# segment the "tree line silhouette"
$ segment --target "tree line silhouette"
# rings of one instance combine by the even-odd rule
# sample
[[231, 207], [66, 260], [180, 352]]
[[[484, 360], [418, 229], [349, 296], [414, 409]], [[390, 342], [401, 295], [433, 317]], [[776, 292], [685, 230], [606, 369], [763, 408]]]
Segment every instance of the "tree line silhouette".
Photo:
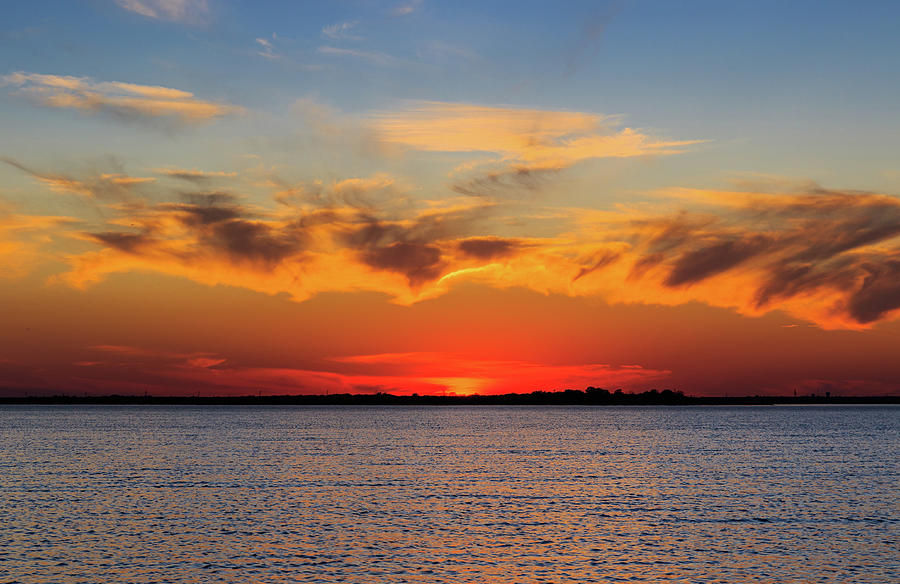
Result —
[[669, 389], [629, 393], [619, 389], [612, 391], [596, 387], [589, 387], [584, 390], [568, 389], [557, 391], [537, 391], [523, 393], [455, 395], [399, 395], [385, 392], [365, 393], [282, 395], [245, 395], [237, 396], [193, 395], [186, 396], [168, 395], [68, 395], [64, 394], [0, 398], [0, 404], [26, 403], [37, 404], [172, 404], [195, 405], [497, 405], [612, 405], [620, 406], [671, 405], [766, 405], [776, 403], [810, 404], [823, 403], [900, 403], [900, 396], [839, 396], [810, 394], [802, 396], [689, 396], [680, 391]]

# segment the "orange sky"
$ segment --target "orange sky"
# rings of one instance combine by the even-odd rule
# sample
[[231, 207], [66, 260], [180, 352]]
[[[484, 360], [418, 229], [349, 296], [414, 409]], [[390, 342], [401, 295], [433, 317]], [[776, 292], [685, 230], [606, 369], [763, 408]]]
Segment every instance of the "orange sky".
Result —
[[[270, 7], [239, 18], [220, 2], [144, 2], [55, 7], [46, 14], [19, 6], [1, 35], [0, 112], [5, 129], [0, 139], [0, 395], [44, 392], [202, 394], [364, 392], [489, 393], [577, 388], [669, 389], [708, 395], [773, 393], [896, 394], [900, 385], [900, 206], [896, 116], [866, 117], [889, 107], [868, 94], [835, 54], [832, 75], [847, 99], [836, 102], [811, 86], [799, 65], [784, 75], [740, 61], [762, 39], [739, 50], [721, 39], [726, 79], [737, 66], [753, 86], [708, 81], [708, 51], [674, 44], [678, 65], [665, 74], [695, 82], [672, 85], [658, 68], [659, 53], [629, 44], [643, 22], [631, 7], [610, 22], [609, 51], [577, 25], [585, 14], [563, 10], [547, 21], [527, 10], [517, 17], [534, 32], [527, 42], [505, 28], [499, 46], [449, 9], [428, 4], [402, 14], [349, 3], [354, 19], [321, 6], [282, 6], [280, 11], [303, 10], [303, 30], [279, 32], [280, 12]], [[54, 33], [81, 34], [78, 51], [39, 51]], [[789, 37], [769, 40], [800, 55], [819, 55]], [[777, 80], [794, 92], [746, 93]], [[872, 49], [872, 78], [885, 79], [884, 66]], [[119, 33], [136, 40], [122, 48]], [[610, 53], [630, 64], [611, 64]]]

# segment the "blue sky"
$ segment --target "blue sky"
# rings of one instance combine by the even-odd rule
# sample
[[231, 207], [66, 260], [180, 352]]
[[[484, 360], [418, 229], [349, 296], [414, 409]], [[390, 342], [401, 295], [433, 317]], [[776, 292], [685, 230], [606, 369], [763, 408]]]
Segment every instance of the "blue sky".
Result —
[[[399, 3], [353, 2], [244, 3], [210, 0], [198, 16], [182, 22], [142, 16], [110, 0], [87, 2], [12, 3], [3, 10], [1, 70], [79, 76], [181, 88], [212, 99], [238, 104], [259, 115], [283, 120], [296, 98], [312, 97], [345, 113], [391, 107], [403, 99], [454, 101], [626, 115], [627, 123], [675, 137], [709, 140], [703, 163], [672, 171], [672, 178], [706, 184], [721, 178], [707, 168], [713, 164], [722, 172], [761, 172], [819, 179], [835, 186], [877, 189], [896, 188], [891, 166], [900, 142], [897, 92], [900, 88], [900, 42], [896, 33], [900, 7], [894, 2], [852, 4], [837, 2], [568, 2], [554, 8], [543, 2], [413, 3], [409, 14], [397, 15]], [[5, 91], [0, 106], [10, 134], [22, 141], [22, 125], [45, 127], [25, 140], [42, 150], [67, 139], [61, 127], [80, 135], [79, 121], [31, 110]], [[117, 149], [116, 128], [93, 128], [110, 135], [93, 147]]]

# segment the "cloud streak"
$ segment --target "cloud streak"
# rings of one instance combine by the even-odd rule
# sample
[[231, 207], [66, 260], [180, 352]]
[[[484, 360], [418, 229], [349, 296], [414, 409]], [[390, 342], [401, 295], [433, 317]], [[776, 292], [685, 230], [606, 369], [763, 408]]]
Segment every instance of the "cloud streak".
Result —
[[133, 197], [144, 186], [157, 181], [152, 177], [137, 177], [115, 172], [105, 173], [93, 173], [87, 177], [79, 178], [66, 174], [41, 172], [10, 158], [0, 156], [0, 161], [26, 173], [45, 185], [53, 192], [79, 195], [90, 199], [109, 200], [125, 200]]
[[345, 21], [323, 27], [321, 32], [322, 36], [326, 37], [333, 40], [348, 40], [359, 41], [364, 39], [362, 37], [353, 33], [359, 23], [355, 21]]
[[204, 122], [229, 115], [241, 114], [243, 110], [236, 106], [198, 99], [192, 93], [172, 88], [120, 82], [98, 82], [88, 77], [62, 76], [23, 72], [19, 71], [3, 76], [0, 83], [17, 87], [19, 93], [46, 107], [77, 110], [92, 113], [102, 113], [116, 118], [128, 120], [168, 119], [186, 123]]
[[209, 11], [207, 0], [114, 0], [121, 8], [151, 19], [193, 24], [201, 23], [208, 17]]

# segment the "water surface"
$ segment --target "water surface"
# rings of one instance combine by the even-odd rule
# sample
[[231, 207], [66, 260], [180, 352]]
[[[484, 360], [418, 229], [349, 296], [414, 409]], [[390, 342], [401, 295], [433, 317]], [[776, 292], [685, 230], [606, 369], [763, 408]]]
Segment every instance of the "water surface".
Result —
[[900, 407], [372, 407], [0, 406], [0, 582], [347, 582], [498, 583], [656, 581], [697, 582], [900, 582]]

